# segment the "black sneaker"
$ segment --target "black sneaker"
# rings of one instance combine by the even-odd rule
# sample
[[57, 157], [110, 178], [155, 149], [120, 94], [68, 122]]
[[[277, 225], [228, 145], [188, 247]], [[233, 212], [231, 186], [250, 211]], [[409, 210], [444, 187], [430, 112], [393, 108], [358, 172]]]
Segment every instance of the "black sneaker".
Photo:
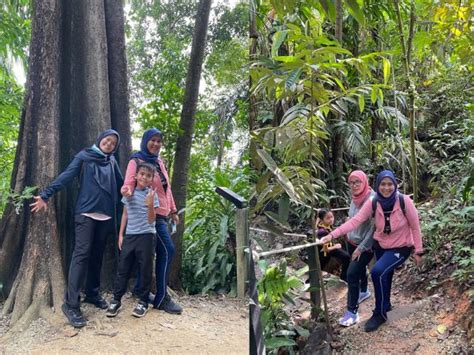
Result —
[[170, 296], [167, 294], [163, 300], [158, 308], [159, 309], [171, 314], [181, 314], [183, 310], [181, 306], [180, 306], [172, 300]]
[[114, 300], [111, 301], [109, 306], [106, 312], [106, 316], [109, 317], [115, 317], [119, 312], [122, 307], [121, 302], [114, 299]]
[[83, 302], [92, 304], [98, 308], [103, 309], [107, 309], [109, 305], [108, 304], [106, 300], [103, 297], [99, 296], [95, 298], [92, 298], [86, 297]]
[[365, 332], [371, 332], [377, 330], [382, 324], [386, 322], [386, 319], [379, 313], [374, 312], [371, 318], [365, 323], [365, 327], [364, 328]]
[[144, 317], [148, 309], [147, 304], [146, 306], [143, 302], [139, 302], [136, 306], [132, 312], [132, 315], [139, 318]]
[[80, 309], [76, 309], [72, 308], [65, 303], [60, 307], [71, 325], [76, 328], [81, 328], [87, 325], [87, 322], [83, 316], [83, 315]]

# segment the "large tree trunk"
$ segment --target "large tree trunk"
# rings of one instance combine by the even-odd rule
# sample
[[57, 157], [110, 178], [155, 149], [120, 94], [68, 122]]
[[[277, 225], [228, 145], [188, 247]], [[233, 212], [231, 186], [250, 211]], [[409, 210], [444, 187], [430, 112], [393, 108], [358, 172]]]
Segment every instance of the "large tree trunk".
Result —
[[[27, 185], [45, 184], [52, 179], [58, 170], [59, 147], [58, 143], [59, 115], [59, 106], [60, 18], [61, 10], [59, 0], [46, 2], [33, 3], [32, 39], [30, 49], [30, 61], [26, 92], [25, 107], [22, 114], [21, 127], [12, 180], [12, 186], [15, 191], [22, 191]], [[2, 246], [0, 253], [0, 281], [5, 282], [7, 289], [11, 290], [3, 309], [4, 314], [12, 312], [11, 324], [17, 323], [21, 326], [47, 310], [50, 303], [59, 304], [64, 288], [64, 278], [59, 256], [59, 235], [56, 221], [58, 216], [53, 205], [44, 214], [31, 217], [24, 208], [18, 216], [13, 211], [13, 206], [9, 205], [1, 224]], [[15, 279], [9, 276], [14, 276], [18, 258], [21, 257], [20, 267]], [[22, 254], [19, 249], [24, 245]]]
[[[195, 123], [195, 114], [198, 100], [199, 88], [205, 49], [210, 10], [212, 0], [200, 0], [197, 12], [193, 37], [190, 59], [186, 81], [186, 85], [185, 94], [179, 127], [180, 131], [177, 139], [175, 159], [173, 167], [172, 186], [176, 204], [178, 210], [185, 208], [186, 204], [188, 175], [190, 156]], [[182, 253], [182, 238], [184, 230], [185, 220], [185, 212], [182, 215], [182, 221], [179, 225], [173, 239], [176, 250], [175, 256], [171, 266], [169, 282], [172, 288], [178, 289], [182, 288], [180, 275], [181, 271]]]
[[[79, 150], [93, 143], [98, 133], [107, 127], [115, 128], [122, 135], [122, 145], [118, 154], [122, 162], [130, 153], [130, 134], [124, 48], [123, 9], [121, 2], [110, 1], [106, 17], [104, 1], [63, 2], [59, 0], [33, 1], [32, 22], [32, 33], [26, 94], [11, 186], [15, 192], [21, 192], [28, 186], [46, 187], [65, 167]], [[47, 211], [35, 214], [29, 213], [28, 202], [24, 203], [20, 213], [16, 215], [14, 205], [9, 204], [0, 223], [0, 279], [9, 295], [3, 310], [3, 314], [12, 313], [11, 324], [22, 328], [39, 315], [51, 315], [51, 311], [59, 310], [63, 300], [65, 281], [74, 239], [73, 216], [76, 190], [73, 185], [49, 201]], [[114, 260], [114, 242], [107, 259]], [[110, 281], [114, 275], [110, 271], [105, 274]]]
[[111, 0], [105, 0], [107, 38], [109, 87], [110, 95], [110, 110], [112, 126], [121, 134], [121, 148], [118, 153], [118, 160], [124, 174], [130, 156], [131, 148], [131, 137], [129, 117], [129, 96], [128, 87], [127, 64], [125, 45], [125, 32], [124, 28], [125, 22], [123, 7], [123, 1]]

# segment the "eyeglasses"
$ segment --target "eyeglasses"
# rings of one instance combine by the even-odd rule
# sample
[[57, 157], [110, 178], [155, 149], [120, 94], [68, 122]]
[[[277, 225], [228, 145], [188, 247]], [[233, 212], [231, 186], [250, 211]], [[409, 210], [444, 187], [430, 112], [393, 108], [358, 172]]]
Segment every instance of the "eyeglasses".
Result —
[[356, 181], [350, 182], [348, 184], [350, 187], [355, 186], [359, 186], [363, 183], [361, 181], [357, 180]]

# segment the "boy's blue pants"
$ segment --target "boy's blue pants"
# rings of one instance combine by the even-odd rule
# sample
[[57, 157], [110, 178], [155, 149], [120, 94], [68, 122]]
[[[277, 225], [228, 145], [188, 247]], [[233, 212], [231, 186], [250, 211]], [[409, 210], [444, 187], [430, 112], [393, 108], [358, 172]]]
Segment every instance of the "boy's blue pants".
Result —
[[[160, 306], [166, 295], [166, 291], [171, 263], [175, 252], [175, 248], [168, 230], [168, 219], [157, 215], [156, 222], [156, 244], [155, 248], [156, 258], [155, 265], [156, 287], [156, 293], [153, 305], [156, 308]], [[139, 285], [140, 276], [139, 271], [137, 274], [137, 281], [134, 290], [140, 290], [140, 283]]]

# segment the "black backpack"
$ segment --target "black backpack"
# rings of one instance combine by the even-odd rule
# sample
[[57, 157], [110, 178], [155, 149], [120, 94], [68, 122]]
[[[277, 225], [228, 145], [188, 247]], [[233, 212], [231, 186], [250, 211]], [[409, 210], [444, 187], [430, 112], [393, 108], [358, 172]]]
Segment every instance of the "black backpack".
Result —
[[[398, 196], [400, 204], [400, 206], [404, 215], [405, 217], [406, 215], [406, 210], [404, 198], [404, 194], [398, 192]], [[372, 201], [372, 218], [376, 217], [375, 216], [377, 206], [378, 198], [377, 200], [377, 195], [375, 195]]]

